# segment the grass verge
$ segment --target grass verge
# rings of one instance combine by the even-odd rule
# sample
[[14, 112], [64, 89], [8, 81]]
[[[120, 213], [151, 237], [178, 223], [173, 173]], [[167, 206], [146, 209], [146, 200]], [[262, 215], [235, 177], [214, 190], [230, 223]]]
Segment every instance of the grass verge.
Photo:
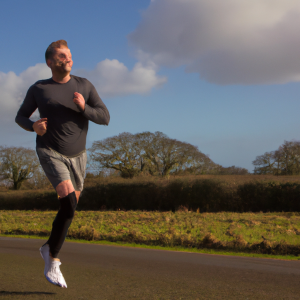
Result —
[[[113, 246], [128, 247], [148, 249], [167, 251], [172, 251], [183, 252], [204, 254], [215, 255], [237, 256], [244, 257], [248, 257], [270, 259], [299, 261], [300, 257], [298, 257], [291, 255], [276, 255], [260, 254], [240, 252], [226, 251], [211, 249], [183, 248], [185, 247], [173, 247], [153, 246], [131, 243], [120, 242], [98, 241], [91, 241], [75, 239], [70, 238], [66, 238], [66, 241], [70, 242], [91, 244], [108, 245]], [[7, 237], [18, 238], [39, 239], [45, 240], [48, 238], [39, 236], [29, 235], [0, 235], [0, 236]]]
[[[300, 213], [231, 213], [227, 212], [215, 213], [199, 213], [187, 211], [167, 212], [123, 211], [77, 211], [73, 222], [68, 232], [68, 238], [76, 240], [83, 240], [95, 242], [102, 241], [117, 243], [127, 243], [131, 245], [145, 245], [151, 247], [163, 247], [163, 249], [185, 249], [192, 251], [202, 249], [209, 249], [219, 252], [249, 253], [256, 254], [279, 255], [292, 255], [300, 258]], [[0, 211], [0, 235], [19, 235], [45, 237], [49, 236], [53, 220], [56, 215], [56, 211]]]

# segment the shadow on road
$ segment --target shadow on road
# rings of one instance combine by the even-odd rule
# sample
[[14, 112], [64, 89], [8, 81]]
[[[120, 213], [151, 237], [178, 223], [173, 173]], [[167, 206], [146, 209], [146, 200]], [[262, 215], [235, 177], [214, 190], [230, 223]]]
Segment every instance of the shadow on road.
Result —
[[0, 296], [7, 295], [54, 295], [57, 293], [45, 292], [21, 292], [5, 291], [0, 291]]

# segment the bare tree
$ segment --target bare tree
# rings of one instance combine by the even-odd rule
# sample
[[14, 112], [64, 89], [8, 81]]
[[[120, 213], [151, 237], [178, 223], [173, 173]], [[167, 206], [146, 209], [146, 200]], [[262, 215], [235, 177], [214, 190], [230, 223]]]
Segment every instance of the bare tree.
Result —
[[264, 154], [256, 157], [256, 159], [252, 162], [255, 167], [254, 173], [259, 174], [289, 175], [296, 175], [300, 174], [300, 141], [286, 141], [275, 151], [267, 152]]
[[159, 175], [166, 176], [177, 170], [191, 168], [200, 168], [211, 161], [207, 156], [200, 152], [196, 146], [173, 139], [168, 138], [165, 134], [158, 132], [153, 133], [149, 132], [144, 132], [133, 135], [129, 133], [123, 133], [117, 136], [100, 141], [94, 142], [92, 148], [89, 149], [91, 156], [91, 160], [95, 162], [100, 168], [111, 168], [120, 171], [122, 176], [131, 178], [141, 173], [147, 172], [152, 175]]
[[299, 162], [300, 158], [300, 142], [298, 141], [285, 141], [283, 145], [280, 146], [278, 150], [280, 151], [281, 155], [282, 174], [289, 175], [291, 175], [300, 174]]
[[13, 184], [13, 189], [18, 190], [21, 186], [24, 181], [30, 179], [39, 165], [39, 162], [35, 151], [31, 149], [22, 147], [12, 147], [0, 146], [0, 173], [2, 178], [11, 181]]
[[33, 176], [27, 181], [26, 182], [27, 187], [31, 189], [47, 189], [52, 188], [52, 184], [51, 183], [48, 179], [46, 175], [41, 166], [39, 166], [39, 167], [35, 169]]
[[274, 158], [274, 151], [270, 152], [266, 152], [262, 155], [256, 157], [256, 159], [251, 163], [255, 166], [254, 173], [257, 174], [273, 174], [274, 164], [275, 163]]
[[199, 170], [212, 161], [208, 157], [198, 150], [196, 146], [170, 138], [161, 132], [157, 132], [153, 133], [149, 132], [144, 132], [136, 135], [139, 146], [141, 150], [141, 170], [148, 170], [151, 175], [155, 175], [159, 174], [166, 177], [171, 172], [179, 172], [188, 169], [195, 169]]
[[273, 170], [275, 171], [272, 173], [278, 176], [281, 174], [282, 156], [282, 152], [279, 150], [277, 150], [273, 152], [274, 166]]
[[91, 164], [94, 163], [94, 167], [99, 168], [109, 168], [114, 169], [120, 172], [122, 177], [127, 178], [131, 178], [138, 174], [141, 170], [140, 165], [140, 153], [141, 151], [136, 140], [135, 136], [129, 133], [125, 132], [113, 137], [107, 138], [101, 141], [95, 141], [90, 149], [89, 148], [90, 154]]

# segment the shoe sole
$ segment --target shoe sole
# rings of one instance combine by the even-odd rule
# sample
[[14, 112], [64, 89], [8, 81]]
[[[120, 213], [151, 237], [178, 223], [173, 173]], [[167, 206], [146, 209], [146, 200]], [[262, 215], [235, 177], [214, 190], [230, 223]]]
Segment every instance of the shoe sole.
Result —
[[67, 288], [67, 286], [64, 286], [58, 283], [55, 283], [50, 280], [47, 276], [45, 276], [48, 282], [56, 286], [63, 288]]

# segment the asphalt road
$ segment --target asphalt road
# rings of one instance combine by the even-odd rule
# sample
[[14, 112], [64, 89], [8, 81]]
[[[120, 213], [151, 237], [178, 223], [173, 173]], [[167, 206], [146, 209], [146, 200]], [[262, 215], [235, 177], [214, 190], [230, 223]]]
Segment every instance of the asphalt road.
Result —
[[96, 299], [207, 299], [300, 299], [300, 261], [290, 261], [237, 257], [166, 251], [101, 245], [83, 244], [68, 242], [64, 244], [60, 256], [62, 262], [61, 269], [68, 285], [67, 290], [52, 285], [45, 280], [43, 273], [44, 264], [38, 250], [44, 240], [9, 238], [0, 238], [0, 299]]

